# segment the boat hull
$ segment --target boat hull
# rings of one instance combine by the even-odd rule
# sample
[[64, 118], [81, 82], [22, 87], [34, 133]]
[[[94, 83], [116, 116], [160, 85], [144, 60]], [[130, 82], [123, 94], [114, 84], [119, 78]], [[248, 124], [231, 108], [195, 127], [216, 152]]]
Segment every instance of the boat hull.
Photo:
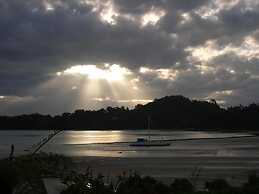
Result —
[[142, 147], [146, 147], [157, 146], [155, 147], [160, 146], [169, 146], [172, 144], [164, 142], [158, 143], [160, 142], [149, 142], [139, 143], [137, 142], [135, 143], [128, 144], [131, 146]]

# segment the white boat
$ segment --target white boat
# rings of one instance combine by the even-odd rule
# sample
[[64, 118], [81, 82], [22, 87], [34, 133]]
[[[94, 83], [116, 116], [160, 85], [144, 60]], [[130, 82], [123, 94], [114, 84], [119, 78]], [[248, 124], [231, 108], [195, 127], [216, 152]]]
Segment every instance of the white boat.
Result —
[[[168, 146], [172, 143], [167, 142], [169, 141], [159, 140], [150, 140], [150, 138], [146, 139], [148, 138], [137, 138], [137, 141], [129, 144], [131, 146]], [[149, 116], [147, 120], [147, 128], [148, 130], [151, 129], [151, 117]]]
[[166, 141], [156, 140], [149, 140], [145, 138], [138, 138], [137, 141], [129, 144], [131, 146], [169, 146], [170, 144], [170, 143]]

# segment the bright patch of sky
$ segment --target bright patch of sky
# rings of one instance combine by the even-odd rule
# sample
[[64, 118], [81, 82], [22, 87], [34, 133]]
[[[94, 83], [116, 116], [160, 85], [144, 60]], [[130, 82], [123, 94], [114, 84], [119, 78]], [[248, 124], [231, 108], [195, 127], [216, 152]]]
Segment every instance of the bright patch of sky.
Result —
[[158, 9], [154, 9], [156, 8], [152, 7], [151, 10], [146, 13], [142, 16], [142, 26], [151, 25], [156, 25], [161, 18], [166, 14], [164, 10]]
[[154, 75], [159, 78], [161, 79], [174, 80], [176, 79], [178, 71], [177, 70], [167, 69], [160, 68], [158, 69], [154, 69], [145, 67], [141, 67], [139, 70], [139, 71], [141, 74]]
[[[90, 79], [103, 79], [109, 81], [118, 81], [123, 80], [126, 76], [131, 74], [131, 71], [128, 69], [117, 64], [109, 65], [111, 64], [106, 64], [102, 67], [98, 67], [97, 65], [75, 65], [63, 71], [63, 74], [81, 75], [85, 75], [86, 76]], [[61, 75], [62, 74], [61, 72], [57, 72], [57, 75]]]
[[225, 45], [220, 47], [215, 40], [211, 40], [207, 41], [204, 45], [196, 47], [190, 47], [186, 48], [186, 51], [190, 52], [191, 56], [189, 59], [190, 61], [194, 60], [198, 60], [202, 63], [206, 63], [212, 60], [216, 57], [229, 53], [233, 53], [237, 56], [244, 58], [248, 60], [255, 59], [259, 59], [259, 44], [253, 37], [249, 36], [244, 39], [244, 40], [240, 46], [236, 46], [232, 44]]

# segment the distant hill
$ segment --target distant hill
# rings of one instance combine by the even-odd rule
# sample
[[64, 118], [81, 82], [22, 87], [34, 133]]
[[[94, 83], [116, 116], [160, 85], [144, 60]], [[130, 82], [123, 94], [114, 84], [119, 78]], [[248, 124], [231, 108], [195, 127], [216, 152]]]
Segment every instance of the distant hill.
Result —
[[259, 104], [251, 104], [248, 106], [242, 106], [230, 107], [225, 109], [220, 107], [215, 100], [205, 101], [192, 100], [182, 96], [166, 96], [144, 105], [136, 105], [134, 109], [130, 109], [123, 107], [107, 107], [107, 108], [94, 111], [88, 110], [77, 110], [73, 113], [65, 113], [55, 116], [36, 114], [13, 116], [0, 116], [0, 129], [148, 129], [148, 120], [151, 129], [225, 129], [238, 129], [259, 130]]

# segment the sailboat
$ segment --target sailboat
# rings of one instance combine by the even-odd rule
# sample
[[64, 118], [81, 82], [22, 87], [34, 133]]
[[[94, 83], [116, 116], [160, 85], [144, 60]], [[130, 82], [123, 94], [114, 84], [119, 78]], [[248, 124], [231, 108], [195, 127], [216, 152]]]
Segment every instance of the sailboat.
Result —
[[[169, 146], [170, 144], [169, 142], [162, 140], [150, 140], [150, 136], [149, 138], [137, 138], [137, 141], [129, 144], [131, 146]], [[151, 117], [148, 117], [148, 129], [150, 129], [151, 125]]]

